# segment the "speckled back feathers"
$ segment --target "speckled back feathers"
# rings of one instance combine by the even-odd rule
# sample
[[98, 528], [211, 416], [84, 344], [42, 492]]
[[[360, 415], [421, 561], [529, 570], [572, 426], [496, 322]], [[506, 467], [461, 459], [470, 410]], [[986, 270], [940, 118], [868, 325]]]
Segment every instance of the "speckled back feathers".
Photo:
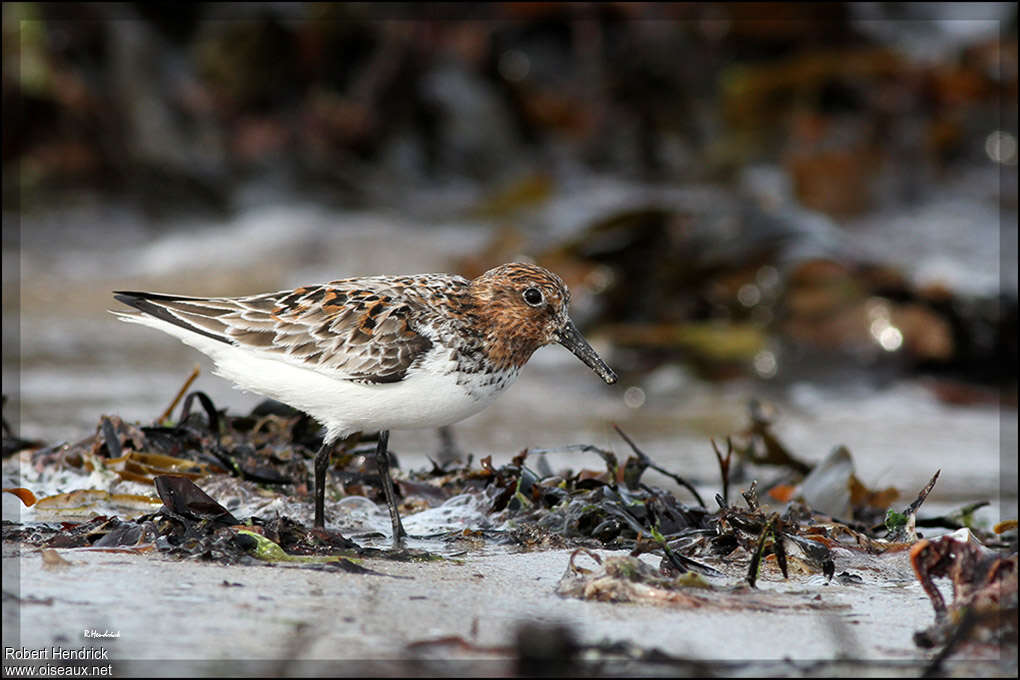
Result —
[[[457, 372], [503, 374], [511, 381], [536, 349], [555, 340], [555, 333], [565, 320], [570, 293], [557, 275], [533, 264], [510, 263], [493, 269], [473, 280], [447, 274], [347, 278], [288, 291], [234, 298], [201, 298], [125, 292], [118, 293], [118, 299], [147, 314], [211, 338], [321, 372], [336, 378], [366, 383], [400, 382], [433, 352], [449, 352]], [[529, 304], [522, 295], [531, 288], [533, 298], [541, 297], [540, 304]]]

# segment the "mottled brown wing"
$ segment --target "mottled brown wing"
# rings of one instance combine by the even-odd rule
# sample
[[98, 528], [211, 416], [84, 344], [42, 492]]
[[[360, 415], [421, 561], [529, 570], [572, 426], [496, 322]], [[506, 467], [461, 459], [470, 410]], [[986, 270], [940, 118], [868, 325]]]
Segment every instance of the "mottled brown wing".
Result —
[[353, 279], [275, 293], [239, 298], [194, 298], [135, 292], [118, 292], [117, 299], [155, 317], [217, 340], [258, 351], [344, 379], [376, 383], [399, 382], [434, 344], [414, 323], [421, 312], [421, 300], [399, 285], [382, 285], [379, 279]]

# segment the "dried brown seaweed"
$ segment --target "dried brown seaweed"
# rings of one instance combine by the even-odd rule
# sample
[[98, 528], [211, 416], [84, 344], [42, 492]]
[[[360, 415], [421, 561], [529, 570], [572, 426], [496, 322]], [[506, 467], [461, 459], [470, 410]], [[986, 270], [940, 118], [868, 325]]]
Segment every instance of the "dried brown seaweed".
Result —
[[[935, 613], [934, 626], [915, 634], [915, 642], [922, 647], [944, 646], [932, 669], [966, 642], [981, 644], [1010, 642], [1016, 646], [1018, 601], [1018, 565], [1016, 552], [1006, 555], [984, 547], [966, 528], [933, 540], [923, 539], [914, 544], [910, 551], [911, 563], [919, 581], [932, 602]], [[953, 601], [948, 606], [933, 580], [938, 577], [950, 578], [953, 589]]]

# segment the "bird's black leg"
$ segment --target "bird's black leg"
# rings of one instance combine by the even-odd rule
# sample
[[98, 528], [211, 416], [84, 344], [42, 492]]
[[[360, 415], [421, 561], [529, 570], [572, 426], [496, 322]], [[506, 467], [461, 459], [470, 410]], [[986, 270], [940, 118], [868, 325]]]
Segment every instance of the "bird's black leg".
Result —
[[314, 460], [315, 482], [315, 503], [314, 528], [324, 528], [324, 505], [325, 477], [334, 445], [334, 441], [324, 441]]
[[442, 466], [455, 461], [460, 461], [465, 458], [455, 443], [451, 426], [443, 426], [438, 429], [440, 444], [440, 448], [437, 454], [437, 461]]
[[392, 522], [394, 547], [399, 546], [407, 535], [402, 526], [397, 507], [393, 483], [390, 473], [388, 450], [388, 431], [380, 431], [376, 454], [376, 459], [381, 481], [391, 517]]

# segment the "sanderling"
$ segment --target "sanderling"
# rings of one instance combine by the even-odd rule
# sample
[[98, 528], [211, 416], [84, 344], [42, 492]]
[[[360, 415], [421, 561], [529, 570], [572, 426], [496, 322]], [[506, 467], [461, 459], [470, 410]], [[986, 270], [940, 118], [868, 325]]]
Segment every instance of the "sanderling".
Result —
[[216, 372], [242, 388], [275, 399], [308, 413], [325, 427], [324, 442], [315, 459], [315, 527], [324, 527], [324, 480], [331, 452], [336, 441], [358, 431], [379, 431], [376, 459], [391, 517], [395, 545], [405, 536], [397, 510], [387, 451], [389, 430], [446, 426], [481, 411], [514, 381], [535, 350], [554, 341], [564, 345], [610, 385], [617, 377], [580, 334], [568, 316], [569, 291], [559, 276], [535, 264], [507, 263], [471, 280], [448, 274], [348, 278], [292, 290], [237, 298], [205, 298], [142, 292], [115, 291], [115, 298], [139, 311], [114, 312], [124, 320], [161, 329], [213, 358]]

